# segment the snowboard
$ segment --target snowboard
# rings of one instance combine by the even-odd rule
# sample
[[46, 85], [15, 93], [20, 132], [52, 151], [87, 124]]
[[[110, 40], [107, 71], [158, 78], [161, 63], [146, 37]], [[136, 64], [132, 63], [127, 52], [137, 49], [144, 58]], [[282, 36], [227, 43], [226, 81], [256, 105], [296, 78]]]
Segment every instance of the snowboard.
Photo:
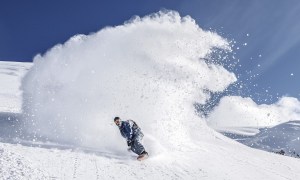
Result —
[[147, 154], [142, 154], [144, 155], [139, 155], [137, 158], [138, 161], [142, 161], [148, 158], [150, 156]]

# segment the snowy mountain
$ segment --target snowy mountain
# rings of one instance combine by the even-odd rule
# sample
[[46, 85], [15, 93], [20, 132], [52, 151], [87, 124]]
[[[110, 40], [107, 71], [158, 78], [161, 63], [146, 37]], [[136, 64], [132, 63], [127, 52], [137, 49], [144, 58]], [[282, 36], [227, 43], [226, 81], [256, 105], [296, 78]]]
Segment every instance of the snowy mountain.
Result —
[[[76, 35], [65, 43], [57, 45], [44, 54], [35, 56], [32, 64], [0, 62], [4, 73], [1, 78], [1, 92], [7, 92], [0, 97], [0, 106], [3, 110], [0, 114], [0, 179], [214, 179], [300, 179], [300, 163], [299, 159], [279, 155], [251, 148], [226, 137], [210, 128], [204, 118], [195, 113], [194, 102], [205, 103], [210, 97], [209, 92], [222, 92], [232, 83], [236, 81], [236, 76], [219, 64], [211, 62], [206, 58], [217, 49], [229, 54], [231, 49], [227, 40], [215, 33], [201, 29], [190, 16], [182, 17], [176, 12], [170, 11], [162, 11], [142, 18], [136, 17], [123, 25], [106, 28], [90, 35]], [[136, 160], [136, 155], [128, 152], [126, 143], [113, 123], [114, 116], [136, 120], [145, 135], [143, 143], [150, 156], [147, 160], [140, 162]], [[31, 66], [26, 74], [12, 72], [24, 72]]]
[[288, 122], [282, 123], [273, 127], [269, 127], [259, 128], [252, 127], [229, 128], [218, 131], [226, 136], [244, 144], [250, 147], [280, 154], [300, 158], [300, 121], [290, 121]]
[[283, 123], [278, 125], [271, 128], [263, 128], [259, 133], [245, 141], [244, 144], [248, 145], [248, 146], [256, 148], [273, 152], [278, 152], [278, 153], [282, 150], [285, 155], [294, 156], [299, 158], [300, 152], [300, 121], [288, 121], [290, 122]]

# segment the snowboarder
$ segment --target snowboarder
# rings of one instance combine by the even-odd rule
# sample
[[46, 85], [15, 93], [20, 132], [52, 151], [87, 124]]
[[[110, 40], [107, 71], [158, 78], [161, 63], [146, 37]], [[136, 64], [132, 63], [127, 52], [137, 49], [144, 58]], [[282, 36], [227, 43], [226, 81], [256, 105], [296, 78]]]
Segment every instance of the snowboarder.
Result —
[[115, 117], [114, 120], [115, 123], [119, 128], [121, 135], [127, 140], [127, 144], [129, 147], [128, 151], [129, 150], [130, 150], [139, 155], [137, 158], [137, 160], [142, 160], [148, 157], [148, 153], [146, 152], [144, 147], [141, 143], [141, 141], [144, 135], [141, 130], [138, 126], [133, 120], [129, 120], [123, 121], [118, 117]]

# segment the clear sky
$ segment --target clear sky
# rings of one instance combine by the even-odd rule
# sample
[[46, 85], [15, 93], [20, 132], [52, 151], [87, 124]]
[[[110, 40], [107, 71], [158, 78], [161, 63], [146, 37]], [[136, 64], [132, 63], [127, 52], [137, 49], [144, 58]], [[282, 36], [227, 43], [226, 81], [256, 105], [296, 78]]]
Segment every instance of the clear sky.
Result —
[[64, 42], [75, 34], [87, 34], [97, 31], [106, 26], [112, 26], [121, 24], [135, 15], [143, 16], [164, 9], [177, 10], [182, 15], [189, 15], [194, 18], [201, 28], [214, 31], [226, 38], [237, 41], [234, 49], [236, 56], [240, 61], [240, 65], [233, 71], [240, 76], [239, 81], [241, 85], [228, 94], [235, 95], [251, 96], [258, 103], [270, 103], [285, 95], [300, 98], [300, 13], [300, 1], [296, 0], [184, 0], [101, 0], [53, 0], [49, 1], [33, 0], [22, 1], [18, 0], [0, 0], [0, 60], [13, 61], [30, 61], [38, 53], [43, 53], [56, 44]]

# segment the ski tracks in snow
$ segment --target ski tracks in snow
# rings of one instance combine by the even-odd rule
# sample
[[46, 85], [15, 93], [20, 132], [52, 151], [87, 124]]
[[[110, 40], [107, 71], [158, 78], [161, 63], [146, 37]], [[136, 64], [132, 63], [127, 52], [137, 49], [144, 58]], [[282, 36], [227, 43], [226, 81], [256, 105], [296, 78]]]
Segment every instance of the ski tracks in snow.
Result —
[[27, 158], [13, 151], [8, 151], [4, 148], [0, 146], [0, 179], [10, 180], [25, 179], [33, 179], [36, 177], [40, 177], [40, 179], [45, 179], [47, 175], [46, 173], [42, 172], [38, 166], [34, 166]]
[[76, 179], [76, 175], [77, 177], [76, 173], [77, 175], [78, 163], [78, 155], [76, 155], [74, 162], [74, 168], [73, 175], [73, 179]]
[[[114, 179], [256, 179], [299, 179], [297, 174], [299, 169], [297, 160], [276, 156], [279, 162], [270, 163], [261, 158], [269, 155], [265, 152], [258, 152], [257, 150], [253, 152], [254, 156], [250, 159], [245, 159], [245, 154], [239, 154], [223, 147], [219, 147], [206, 145], [205, 148], [212, 150], [209, 152], [199, 150], [190, 151], [187, 157], [187, 152], [181, 152], [162, 154], [155, 156], [150, 155], [149, 159], [140, 162], [129, 155], [127, 157], [115, 155], [107, 153], [86, 153], [79, 150], [68, 150], [48, 149], [42, 148], [0, 143], [0, 179], [6, 179], [10, 180], [21, 179], [48, 179], [52, 180], [57, 179], [74, 179], [78, 180], [87, 179], [91, 180]], [[269, 156], [270, 158], [275, 156]]]

